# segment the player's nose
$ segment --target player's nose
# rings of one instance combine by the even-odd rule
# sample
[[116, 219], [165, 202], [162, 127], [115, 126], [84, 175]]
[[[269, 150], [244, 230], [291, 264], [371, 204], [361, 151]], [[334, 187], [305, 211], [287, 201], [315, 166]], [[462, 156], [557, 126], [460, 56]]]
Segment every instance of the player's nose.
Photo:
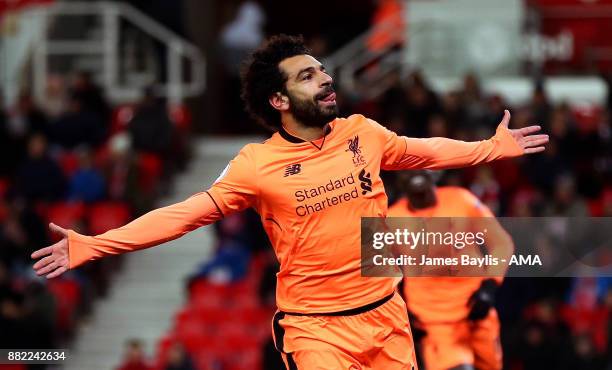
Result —
[[322, 73], [322, 81], [321, 86], [327, 86], [332, 84], [333, 83], [333, 79], [331, 76], [324, 72], [320, 72]]

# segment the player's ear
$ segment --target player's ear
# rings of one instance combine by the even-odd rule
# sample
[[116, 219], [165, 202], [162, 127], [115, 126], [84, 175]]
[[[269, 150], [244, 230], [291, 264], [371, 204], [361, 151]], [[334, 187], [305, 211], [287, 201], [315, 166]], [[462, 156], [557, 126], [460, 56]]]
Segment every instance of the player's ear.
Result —
[[274, 108], [280, 111], [288, 110], [289, 108], [289, 101], [288, 97], [280, 92], [277, 92], [269, 97], [269, 102], [272, 106]]

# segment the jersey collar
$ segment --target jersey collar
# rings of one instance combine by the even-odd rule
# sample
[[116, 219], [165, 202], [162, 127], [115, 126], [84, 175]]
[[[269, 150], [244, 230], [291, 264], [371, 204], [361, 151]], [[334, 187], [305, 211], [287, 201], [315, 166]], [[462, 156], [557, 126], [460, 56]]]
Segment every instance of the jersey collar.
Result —
[[[287, 141], [293, 143], [303, 143], [307, 142], [307, 141], [291, 134], [285, 130], [285, 128], [281, 126], [278, 132], [281, 137]], [[310, 141], [310, 143], [319, 149], [321, 149], [325, 140], [325, 137], [331, 132], [332, 128], [330, 124], [326, 124], [324, 131], [324, 138], [313, 141]], [[320, 146], [315, 143], [321, 141]]]

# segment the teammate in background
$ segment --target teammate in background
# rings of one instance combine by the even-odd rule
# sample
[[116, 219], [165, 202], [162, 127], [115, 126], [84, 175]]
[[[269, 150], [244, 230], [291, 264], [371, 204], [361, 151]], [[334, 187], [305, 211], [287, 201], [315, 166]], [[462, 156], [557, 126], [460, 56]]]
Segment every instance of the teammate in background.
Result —
[[[503, 282], [503, 266], [498, 276], [484, 272], [481, 277], [405, 277], [403, 284], [403, 292], [415, 331], [422, 333], [422, 356], [425, 370], [502, 370], [502, 354], [499, 337], [500, 326], [494, 302], [497, 287]], [[474, 231], [486, 228], [485, 243], [488, 254], [502, 258], [507, 258], [513, 253], [513, 243], [509, 235], [494, 218], [494, 214], [471, 193], [465, 189], [457, 187], [436, 187], [432, 171], [418, 170], [398, 173], [398, 185], [404, 197], [388, 208], [388, 217], [457, 217], [462, 226], [471, 229], [461, 231]], [[470, 251], [482, 255], [482, 251], [476, 246], [469, 246], [462, 249], [462, 254]]]
[[441, 138], [418, 139], [398, 136], [377, 123], [360, 115], [339, 119], [332, 79], [320, 62], [310, 55], [301, 38], [282, 35], [272, 38], [252, 55], [243, 75], [243, 97], [247, 109], [257, 121], [272, 128], [276, 132], [265, 142], [245, 145], [208, 190], [194, 195], [183, 202], [155, 210], [124, 226], [96, 236], [87, 236], [53, 225], [49, 226], [64, 237], [60, 242], [33, 253], [32, 258], [43, 258], [33, 266], [38, 274], [52, 278], [92, 260], [154, 246], [179, 237], [197, 228], [249, 207], [256, 208], [280, 263], [280, 270], [277, 276], [277, 312], [273, 320], [273, 332], [277, 347], [289, 369], [416, 369], [414, 355], [407, 351], [413, 344], [404, 302], [396, 292], [397, 278], [364, 278], [360, 271], [360, 216], [386, 216], [387, 200], [379, 170], [461, 167], [543, 151], [548, 135], [533, 135], [540, 127], [534, 126], [513, 130], [508, 129], [510, 116], [507, 111], [493, 138], [478, 142], [464, 142]]

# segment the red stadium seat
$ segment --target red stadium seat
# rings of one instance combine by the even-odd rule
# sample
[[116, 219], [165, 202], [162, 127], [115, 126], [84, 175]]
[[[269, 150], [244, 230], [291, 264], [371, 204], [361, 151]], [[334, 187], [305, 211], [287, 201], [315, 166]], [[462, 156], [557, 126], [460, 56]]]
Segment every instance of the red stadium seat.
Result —
[[183, 333], [177, 333], [180, 342], [182, 343], [187, 351], [193, 353], [197, 353], [201, 351], [207, 351], [211, 352], [216, 353], [216, 348], [219, 344], [217, 340], [214, 335], [198, 333], [194, 332], [187, 332]]
[[101, 203], [97, 203], [91, 207], [88, 213], [88, 220], [89, 232], [93, 234], [100, 234], [112, 229], [119, 227], [127, 223], [130, 219], [130, 212], [128, 207], [126, 204], [118, 202], [105, 202]]
[[159, 183], [160, 178], [162, 174], [162, 161], [157, 155], [149, 153], [141, 153], [138, 160], [139, 184], [140, 188], [143, 192], [150, 193], [154, 191]]
[[110, 161], [110, 149], [108, 145], [108, 142], [97, 149], [94, 154], [93, 162], [95, 167], [101, 170], [104, 170], [109, 163]]
[[249, 275], [244, 280], [234, 283], [230, 284], [228, 287], [231, 292], [233, 296], [254, 296], [257, 294], [256, 289], [254, 282], [259, 281], [258, 273], [250, 273], [249, 271]]
[[47, 287], [55, 299], [57, 307], [57, 324], [60, 329], [65, 332], [69, 331], [73, 328], [76, 310], [80, 300], [80, 287], [76, 281], [62, 278], [54, 279], [48, 281]]
[[589, 215], [592, 217], [601, 217], [603, 214], [603, 203], [601, 199], [599, 198], [595, 198], [597, 199], [591, 199], [587, 201], [587, 205], [589, 210]]
[[204, 334], [208, 332], [209, 325], [208, 321], [194, 311], [186, 311], [186, 314], [177, 316], [175, 323], [175, 331], [179, 336], [181, 335], [193, 333], [198, 334]]
[[232, 294], [231, 290], [229, 285], [223, 284], [214, 284], [209, 281], [205, 278], [200, 278], [195, 280], [190, 284], [189, 289], [190, 296], [192, 299], [197, 296], [204, 298], [214, 296], [220, 296], [227, 297]]
[[[260, 347], [261, 343], [260, 338], [255, 337], [251, 335], [244, 329], [242, 335], [224, 335], [221, 339], [221, 341], [225, 347], [232, 348], [240, 348], [245, 350], [250, 349], [255, 349]], [[226, 329], [224, 328], [223, 333]]]
[[177, 340], [176, 336], [169, 334], [161, 338], [157, 344], [155, 356], [156, 362], [156, 368], [160, 368], [167, 361], [168, 352], [171, 347]]
[[170, 117], [173, 122], [178, 129], [182, 131], [189, 131], [192, 121], [192, 117], [190, 112], [185, 105], [181, 105], [170, 108]]
[[191, 301], [191, 304], [198, 309], [206, 309], [225, 308], [227, 305], [227, 301], [224, 294], [212, 293], [214, 294], [199, 294], [194, 296]]
[[259, 308], [249, 310], [242, 315], [242, 321], [250, 325], [256, 326], [263, 325], [267, 328], [269, 328], [275, 310], [263, 307], [257, 307]]
[[243, 311], [251, 311], [256, 310], [259, 306], [259, 298], [253, 294], [236, 294], [231, 300], [231, 307]]
[[230, 311], [223, 307], [212, 307], [202, 308], [196, 307], [195, 312], [202, 320], [208, 323], [217, 325], [229, 322], [235, 319], [235, 315]]
[[46, 216], [49, 222], [52, 222], [62, 227], [70, 229], [78, 228], [81, 221], [83, 221], [85, 215], [86, 209], [85, 205], [81, 202], [62, 202], [51, 205], [46, 212]]
[[[226, 347], [222, 353], [218, 353], [219, 357], [223, 359], [223, 368], [229, 370], [241, 370], [245, 369], [254, 370], [261, 369], [261, 351], [257, 346], [245, 348], [243, 347]], [[239, 350], [235, 349], [239, 348]]]
[[573, 115], [578, 127], [579, 131], [584, 133], [597, 131], [598, 125], [602, 122], [603, 118], [603, 113], [601, 107], [594, 105], [588, 105], [580, 105], [573, 107], [572, 111]]
[[0, 222], [4, 221], [6, 218], [8, 214], [8, 210], [5, 202], [4, 201], [6, 193], [10, 185], [10, 183], [8, 179], [0, 178]]
[[10, 180], [6, 178], [0, 178], [0, 198], [4, 198], [8, 189], [10, 185]]

